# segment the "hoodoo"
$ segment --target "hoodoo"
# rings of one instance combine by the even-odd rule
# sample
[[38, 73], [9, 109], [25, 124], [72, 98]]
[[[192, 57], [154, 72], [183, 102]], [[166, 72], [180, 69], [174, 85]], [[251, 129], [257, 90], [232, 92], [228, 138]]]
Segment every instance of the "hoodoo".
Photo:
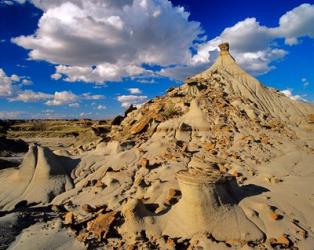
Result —
[[198, 233], [210, 233], [216, 240], [225, 241], [231, 240], [240, 241], [258, 241], [263, 239], [263, 233], [259, 230], [257, 226], [248, 219], [240, 207], [238, 207], [236, 198], [233, 194], [232, 188], [236, 187], [236, 182], [234, 177], [229, 175], [222, 175], [219, 171], [212, 169], [190, 169], [177, 172], [177, 177], [182, 195], [181, 199], [165, 217], [166, 228], [163, 233], [175, 237], [182, 237], [189, 238]]

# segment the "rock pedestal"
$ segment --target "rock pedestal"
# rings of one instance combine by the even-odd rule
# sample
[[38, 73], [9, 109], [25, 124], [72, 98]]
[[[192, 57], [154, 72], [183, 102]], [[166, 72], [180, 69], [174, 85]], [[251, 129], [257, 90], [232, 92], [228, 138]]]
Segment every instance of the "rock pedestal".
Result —
[[257, 226], [248, 219], [240, 207], [236, 204], [236, 200], [232, 195], [231, 189], [236, 183], [233, 176], [223, 175], [215, 170], [202, 171], [191, 169], [187, 171], [181, 171], [177, 173], [177, 177], [182, 194], [182, 198], [171, 210], [167, 215], [165, 230], [163, 233], [174, 237], [183, 237], [189, 238], [198, 233], [210, 233], [216, 240], [223, 241], [233, 240], [246, 241], [258, 241], [264, 238], [263, 234], [257, 227]]

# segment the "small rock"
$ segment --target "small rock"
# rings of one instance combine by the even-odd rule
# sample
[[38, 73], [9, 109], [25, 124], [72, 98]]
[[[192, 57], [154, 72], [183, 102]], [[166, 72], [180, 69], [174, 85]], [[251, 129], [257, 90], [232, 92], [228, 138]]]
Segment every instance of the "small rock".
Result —
[[170, 238], [168, 238], [166, 242], [167, 247], [169, 247], [171, 249], [175, 249], [176, 245], [176, 243], [174, 242], [175, 241]]
[[56, 213], [60, 212], [60, 207], [57, 205], [52, 205], [51, 207], [51, 211], [55, 212]]
[[219, 171], [222, 173], [227, 173], [228, 170], [224, 165], [220, 164], [217, 166], [219, 167]]
[[177, 196], [179, 191], [176, 189], [171, 188], [168, 190], [168, 194], [166, 199], [166, 203], [171, 203], [172, 200]]
[[237, 177], [241, 176], [241, 172], [240, 174], [239, 172], [235, 170], [231, 172], [231, 175], [235, 177]]
[[147, 168], [149, 164], [149, 160], [143, 157], [139, 160], [139, 161], [138, 165], [142, 168]]
[[105, 187], [104, 182], [103, 184], [101, 180], [97, 180], [96, 184], [95, 185], [96, 188], [104, 188]]
[[85, 242], [88, 238], [89, 235], [87, 231], [86, 230], [85, 228], [84, 230], [80, 231], [80, 232], [77, 236], [77, 240], [81, 242]]
[[81, 206], [81, 209], [85, 212], [89, 213], [93, 212], [93, 209], [89, 204], [85, 204]]
[[284, 235], [280, 236], [277, 240], [277, 244], [279, 244], [285, 247], [289, 247], [290, 243], [290, 241], [286, 235]]
[[262, 136], [261, 139], [261, 143], [265, 144], [269, 144], [270, 143], [269, 136], [268, 138], [265, 134], [265, 136]]
[[93, 220], [88, 222], [87, 225], [87, 231], [93, 235], [96, 239], [100, 240], [103, 238], [105, 238], [108, 232], [111, 225], [114, 220], [117, 213], [114, 211], [108, 213], [99, 215]]
[[270, 181], [273, 185], [274, 184], [281, 182], [281, 181], [278, 177], [274, 176], [272, 177], [271, 177]]
[[64, 217], [64, 224], [69, 225], [69, 224], [73, 224], [74, 220], [74, 216], [73, 212], [67, 212]]
[[275, 220], [279, 220], [283, 217], [281, 215], [275, 212], [271, 212], [271, 214], [270, 214], [272, 219]]
[[204, 143], [203, 147], [206, 151], [210, 151], [215, 148], [215, 145], [212, 143], [206, 142], [208, 143]]

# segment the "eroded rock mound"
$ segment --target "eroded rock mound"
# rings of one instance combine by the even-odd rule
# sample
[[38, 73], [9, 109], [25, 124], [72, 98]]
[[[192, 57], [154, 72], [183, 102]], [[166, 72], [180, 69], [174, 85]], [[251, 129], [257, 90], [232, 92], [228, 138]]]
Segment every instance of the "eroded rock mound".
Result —
[[[26, 154], [22, 163], [17, 169], [4, 169], [0, 174], [0, 191], [1, 189], [0, 198], [0, 205], [3, 209], [8, 210], [12, 209], [21, 202], [24, 204], [41, 203], [48, 203], [57, 195], [66, 191], [72, 188], [73, 184], [69, 174], [71, 169], [71, 165], [66, 165], [66, 161], [52, 153], [48, 148], [44, 148], [36, 145], [31, 145], [27, 154]], [[13, 188], [7, 188], [9, 187], [15, 187]]]

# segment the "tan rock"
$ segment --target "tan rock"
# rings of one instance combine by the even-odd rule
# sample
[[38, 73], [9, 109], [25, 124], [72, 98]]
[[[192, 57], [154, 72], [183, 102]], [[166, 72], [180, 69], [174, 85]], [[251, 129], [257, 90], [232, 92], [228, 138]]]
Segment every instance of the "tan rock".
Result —
[[103, 238], [105, 238], [108, 232], [111, 225], [114, 220], [117, 213], [114, 211], [107, 213], [98, 215], [95, 219], [87, 223], [87, 231], [97, 239], [100, 240]]
[[210, 151], [215, 148], [215, 145], [212, 143], [208, 142], [203, 144], [203, 148], [207, 151]]
[[265, 135], [264, 134], [261, 138], [261, 143], [265, 144], [269, 144], [270, 142], [269, 137]]
[[93, 209], [89, 204], [85, 204], [81, 206], [81, 209], [85, 212], [90, 213], [94, 210]]
[[171, 249], [175, 249], [176, 245], [176, 243], [174, 242], [175, 241], [170, 238], [168, 238], [166, 242], [167, 247], [169, 247]]
[[231, 172], [231, 175], [235, 177], [240, 177], [241, 175], [242, 174], [235, 170]]
[[52, 205], [51, 207], [51, 211], [56, 212], [56, 213], [60, 212], [60, 207], [57, 205]]
[[289, 238], [285, 235], [281, 235], [277, 240], [277, 244], [279, 244], [285, 247], [289, 247], [290, 243], [290, 242]]
[[83, 242], [85, 242], [88, 238], [89, 234], [86, 230], [86, 229], [82, 230], [81, 230], [77, 236], [78, 237], [76, 237], [78, 241]]
[[166, 201], [164, 201], [168, 204], [171, 203], [172, 200], [176, 197], [179, 192], [179, 190], [171, 188], [168, 190], [167, 198], [166, 196]]
[[282, 218], [282, 216], [275, 212], [271, 212], [271, 214], [270, 215], [273, 220], [278, 220]]
[[149, 165], [149, 160], [143, 157], [139, 160], [139, 161], [138, 165], [142, 168], [147, 168]]
[[95, 185], [96, 188], [104, 188], [105, 184], [104, 183], [103, 184], [101, 180], [97, 180], [96, 184]]
[[135, 124], [130, 130], [131, 134], [137, 134], [145, 130], [145, 128], [146, 130], [151, 119], [149, 118], [151, 117], [146, 118], [148, 117], [143, 117], [140, 121]]
[[74, 220], [74, 216], [73, 212], [67, 212], [64, 217], [64, 224], [69, 225], [69, 224], [73, 224]]
[[279, 183], [281, 181], [278, 177], [274, 176], [270, 178], [270, 182], [273, 184]]
[[308, 124], [309, 123], [314, 123], [314, 114], [309, 114], [307, 117]]

